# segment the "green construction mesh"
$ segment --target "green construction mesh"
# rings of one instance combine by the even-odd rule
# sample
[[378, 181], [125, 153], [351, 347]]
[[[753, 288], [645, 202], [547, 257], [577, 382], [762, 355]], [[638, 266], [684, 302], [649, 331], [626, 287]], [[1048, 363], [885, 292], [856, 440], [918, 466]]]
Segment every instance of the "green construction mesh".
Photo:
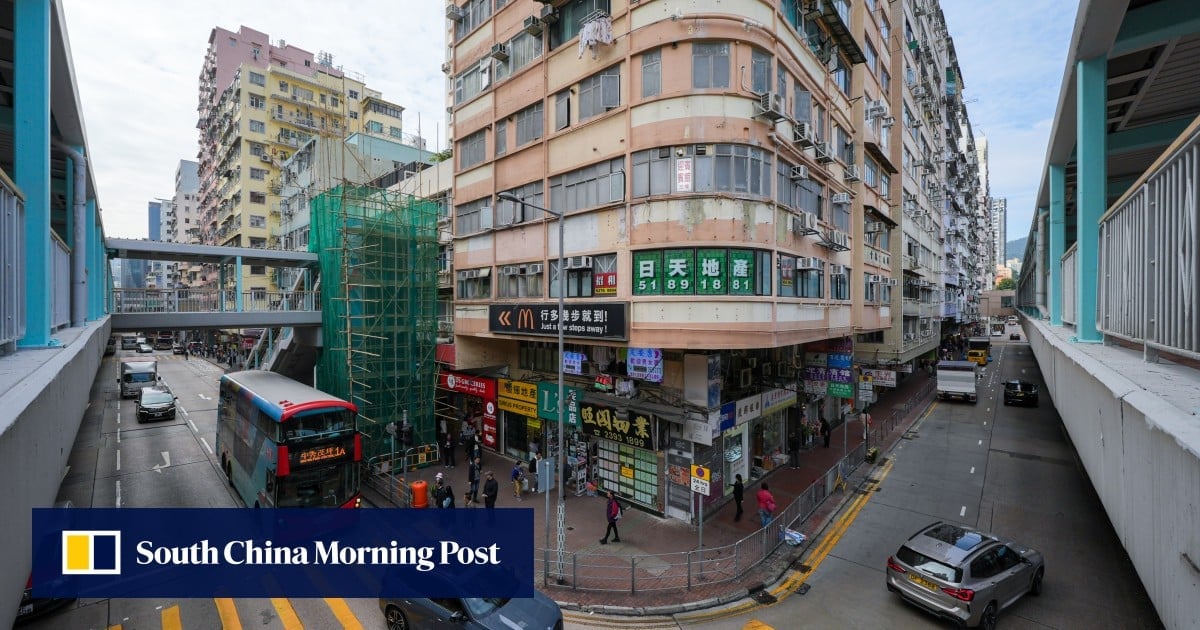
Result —
[[324, 349], [317, 364], [317, 387], [356, 404], [360, 412], [360, 426], [368, 439], [365, 446], [368, 457], [388, 452], [392, 448], [385, 428], [390, 421], [400, 425], [405, 415], [414, 428], [415, 443], [433, 443], [438, 252], [437, 229], [438, 207], [435, 202], [367, 186], [341, 185], [311, 200], [310, 250], [319, 255], [323, 343]]

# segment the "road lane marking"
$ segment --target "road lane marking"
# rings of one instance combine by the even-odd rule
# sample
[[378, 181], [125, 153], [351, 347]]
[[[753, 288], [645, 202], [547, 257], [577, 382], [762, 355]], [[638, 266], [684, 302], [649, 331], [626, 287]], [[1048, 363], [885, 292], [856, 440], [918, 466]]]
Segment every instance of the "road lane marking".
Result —
[[966, 506], [962, 506], [962, 507], [960, 510], [960, 517], [964, 517], [965, 515], [966, 510]]
[[60, 480], [60, 482], [68, 475], [71, 468], [71, 466], [67, 464]]
[[116, 624], [108, 626], [107, 630], [122, 630], [122, 625], [120, 624]]
[[210, 453], [211, 454], [215, 455], [215, 453], [211, 446], [208, 444], [204, 437], [200, 437], [200, 440], [205, 447]]
[[363, 627], [359, 621], [350, 609], [344, 599], [340, 598], [324, 598], [325, 603], [328, 605], [334, 615], [346, 630], [363, 630]]
[[194, 423], [188, 417], [187, 422], [187, 423], [191, 428], [194, 432], [198, 433], [198, 429]]
[[170, 457], [168, 451], [162, 451], [161, 455], [164, 461], [164, 464], [157, 464], [152, 467], [154, 471], [161, 474], [161, 471], [163, 468], [170, 467]]
[[115, 483], [116, 492], [115, 505], [117, 508], [121, 507], [121, 481], [117, 480]]
[[181, 405], [177, 403], [177, 408], [183, 413], [185, 417], [190, 415], [188, 411]]
[[121, 441], [121, 431], [119, 426], [116, 433], [117, 441], [118, 445]]
[[774, 630], [773, 627], [757, 619], [752, 619], [742, 626], [742, 630]]
[[182, 628], [179, 605], [172, 605], [161, 610], [161, 616], [162, 630], [181, 630]]
[[970, 472], [970, 474], [974, 474], [975, 472], [975, 467], [971, 467]]
[[285, 630], [303, 630], [304, 627], [287, 598], [270, 598], [273, 605]]
[[981, 438], [978, 442], [978, 445], [982, 445], [982, 441]]
[[116, 470], [119, 471], [121, 467], [121, 451], [118, 449], [116, 452]]
[[242, 626], [239, 619], [233, 599], [229, 598], [214, 598], [218, 614], [221, 620], [223, 630], [241, 630]]

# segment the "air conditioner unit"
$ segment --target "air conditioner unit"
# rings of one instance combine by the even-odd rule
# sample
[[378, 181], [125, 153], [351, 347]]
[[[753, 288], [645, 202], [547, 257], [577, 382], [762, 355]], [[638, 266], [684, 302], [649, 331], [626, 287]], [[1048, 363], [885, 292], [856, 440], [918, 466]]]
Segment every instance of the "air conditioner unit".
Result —
[[896, 286], [899, 284], [898, 283], [897, 279], [893, 278], [889, 278], [888, 281], [888, 285], [891, 286]]
[[816, 145], [816, 158], [818, 162], [825, 164], [833, 162], [834, 160], [833, 152], [829, 143], [821, 143]]
[[457, 22], [464, 19], [465, 15], [463, 8], [453, 4], [448, 4], [445, 12], [447, 19]]
[[478, 269], [473, 269], [471, 270], [465, 270], [459, 271], [458, 276], [460, 280], [464, 280], [478, 277]]
[[520, 267], [515, 265], [509, 265], [507, 266], [502, 266], [500, 269], [500, 275], [508, 275], [508, 276], [520, 274]]
[[847, 269], [845, 265], [836, 264], [830, 266], [830, 275], [844, 275], [847, 273]]
[[540, 35], [543, 31], [542, 23], [538, 16], [530, 15], [523, 21], [523, 32], [534, 36]]
[[524, 271], [524, 275], [537, 275], [543, 273], [543, 263], [533, 263], [525, 266]]
[[884, 117], [881, 124], [883, 128], [889, 128], [895, 125], [895, 118], [890, 116], [886, 116], [888, 117]]
[[815, 214], [804, 212], [790, 217], [790, 223], [791, 231], [798, 234], [811, 234], [817, 232], [817, 225], [818, 221]]
[[878, 284], [882, 283], [884, 279], [881, 275], [871, 274], [867, 276], [867, 283]]
[[489, 55], [492, 58], [502, 62], [509, 60], [509, 54], [507, 48], [504, 44], [494, 44], [491, 49]]
[[822, 15], [824, 8], [823, 0], [810, 0], [807, 8], [804, 13], [804, 17], [810, 19], [817, 19]]
[[838, 205], [845, 205], [850, 203], [851, 199], [849, 193], [843, 192], [832, 194], [831, 199], [831, 203]]
[[540, 11], [539, 18], [545, 24], [552, 24], [557, 22], [559, 18], [558, 13], [552, 5], [546, 4]]
[[761, 111], [757, 114], [772, 121], [777, 121], [785, 117], [783, 110], [783, 98], [779, 93], [773, 92], [767, 92], [760, 95], [759, 100], [759, 107]]
[[262, 154], [261, 156], [260, 154], [260, 161], [266, 163], [270, 163], [271, 159], [270, 155], [266, 154]]
[[448, 74], [452, 71], [452, 66], [451, 62], [447, 61], [441, 65], [441, 70], [444, 74]]
[[752, 380], [753, 376], [751, 368], [745, 368], [740, 371], [739, 386], [742, 388], [746, 388], [750, 387]]
[[869, 119], [879, 118], [885, 116], [887, 112], [887, 105], [885, 101], [881, 100], [877, 100], [870, 103], [866, 110], [866, 117]]
[[847, 165], [843, 171], [843, 178], [845, 182], [850, 183], [861, 182], [861, 174], [857, 165]]
[[912, 93], [915, 98], [920, 99], [926, 97], [928, 94], [928, 90], [923, 86], [917, 86], [912, 89]]
[[820, 260], [814, 257], [798, 257], [796, 260], [796, 270], [814, 270], [820, 268]]
[[565, 265], [566, 269], [591, 269], [593, 265], [593, 261], [591, 256], [574, 256], [568, 258]]
[[829, 234], [831, 242], [843, 248], [848, 248], [848, 234], [845, 232], [834, 230]]
[[885, 229], [885, 224], [882, 222], [867, 222], [865, 225], [865, 233], [874, 233], [883, 232]]
[[800, 146], [805, 148], [814, 146], [815, 138], [811, 123], [803, 122], [805, 123], [797, 123], [793, 125], [793, 141]]
[[804, 165], [792, 166], [790, 172], [789, 176], [791, 180], [808, 179], [809, 177], [809, 172], [808, 167]]

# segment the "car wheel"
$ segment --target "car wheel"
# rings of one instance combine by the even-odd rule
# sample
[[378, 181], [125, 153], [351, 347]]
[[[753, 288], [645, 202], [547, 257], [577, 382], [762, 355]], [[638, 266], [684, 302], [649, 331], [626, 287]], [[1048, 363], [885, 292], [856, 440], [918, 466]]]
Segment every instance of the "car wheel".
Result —
[[409, 626], [406, 618], [401, 610], [395, 606], [388, 606], [385, 613], [385, 620], [388, 630], [408, 630]]
[[1034, 575], [1029, 592], [1032, 596], [1037, 596], [1041, 594], [1043, 589], [1044, 568], [1039, 568]]
[[985, 609], [981, 617], [979, 625], [976, 627], [986, 630], [994, 630], [997, 622], [997, 613], [996, 604], [992, 601]]

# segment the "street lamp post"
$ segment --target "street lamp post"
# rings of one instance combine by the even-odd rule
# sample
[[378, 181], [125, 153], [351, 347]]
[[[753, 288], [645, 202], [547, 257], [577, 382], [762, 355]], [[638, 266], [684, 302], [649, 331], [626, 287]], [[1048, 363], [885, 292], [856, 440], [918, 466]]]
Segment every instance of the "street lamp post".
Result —
[[[566, 450], [564, 426], [566, 419], [566, 411], [564, 389], [564, 331], [563, 320], [565, 309], [566, 277], [564, 265], [564, 213], [528, 203], [510, 192], [498, 194], [499, 199], [530, 207], [557, 217], [558, 227], [558, 294], [557, 335], [559, 359], [557, 365], [557, 397], [558, 419], [557, 440], [560, 458], [555, 458], [552, 470], [555, 475], [560, 475], [566, 461]], [[564, 475], [557, 483], [556, 546], [556, 574], [558, 583], [562, 584], [565, 580], [564, 572], [565, 516], [564, 488], [566, 480]], [[550, 548], [549, 493], [547, 490], [545, 498], [545, 550]]]

